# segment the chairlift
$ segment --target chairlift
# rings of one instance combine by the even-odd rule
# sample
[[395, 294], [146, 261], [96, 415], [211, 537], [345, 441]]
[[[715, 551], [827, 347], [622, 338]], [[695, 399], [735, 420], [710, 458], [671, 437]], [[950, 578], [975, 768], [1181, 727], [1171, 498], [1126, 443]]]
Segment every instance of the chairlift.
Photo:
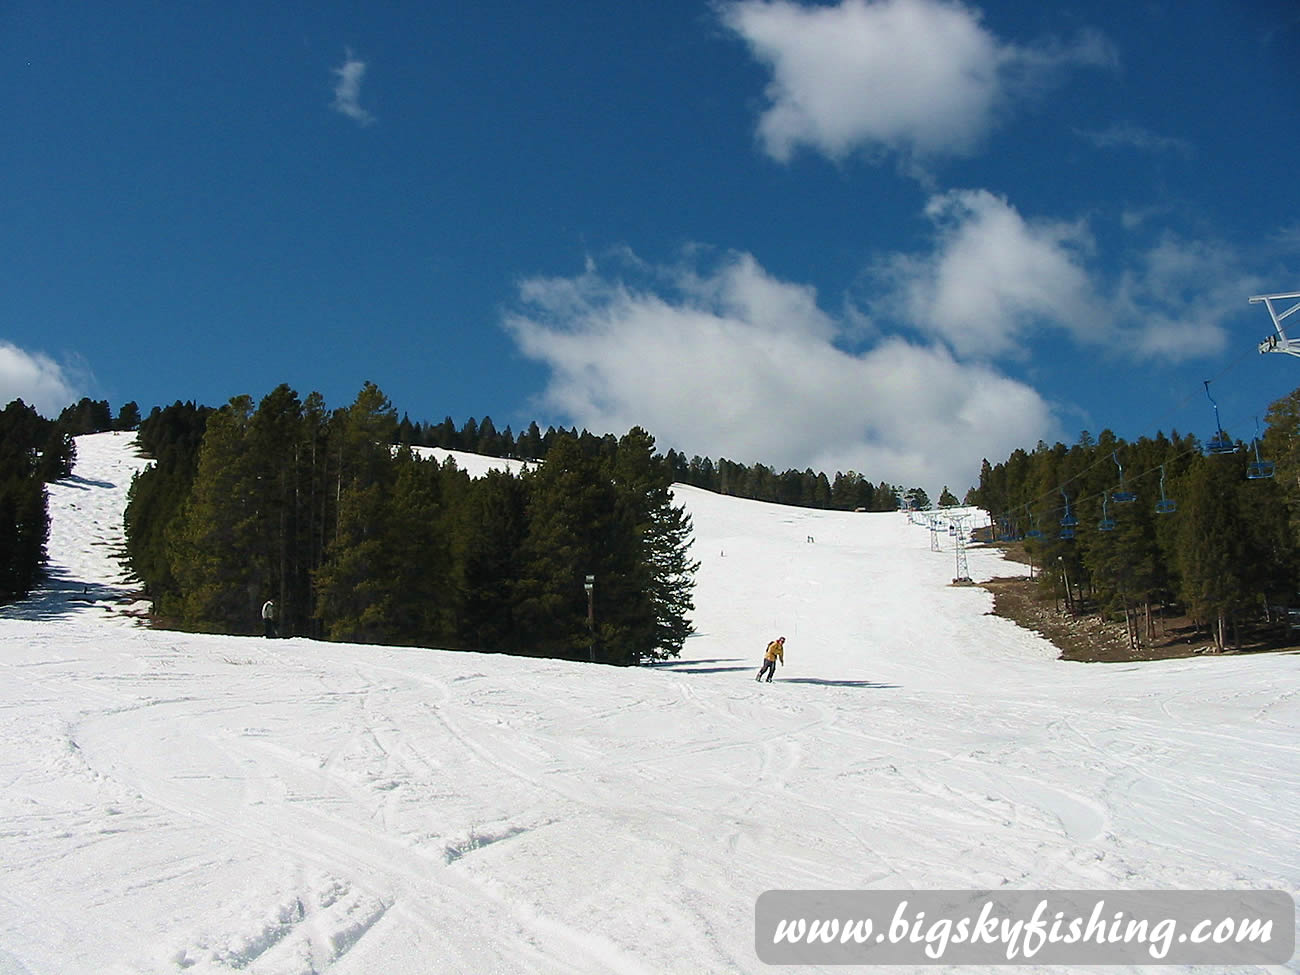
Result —
[[1246, 477], [1251, 480], [1268, 479], [1273, 478], [1275, 473], [1275, 463], [1267, 460], [1261, 460], [1259, 453], [1259, 429], [1258, 416], [1255, 420], [1256, 428], [1256, 435], [1252, 442], [1255, 460], [1247, 465]]
[[1270, 479], [1274, 477], [1275, 473], [1275, 465], [1273, 461], [1258, 460], [1248, 463], [1246, 477], [1251, 480], [1266, 479]]
[[1027, 505], [1026, 510], [1030, 520], [1031, 527], [1025, 534], [1026, 539], [1038, 539], [1042, 537], [1043, 533], [1037, 526], [1037, 518]]
[[1169, 514], [1177, 511], [1177, 505], [1174, 500], [1167, 498], [1165, 491], [1165, 472], [1164, 465], [1161, 465], [1160, 470], [1161, 475], [1160, 480], [1160, 489], [1161, 495], [1160, 500], [1155, 503], [1155, 511], [1160, 514]]
[[1112, 457], [1119, 471], [1119, 490], [1111, 492], [1111, 500], [1116, 503], [1130, 503], [1136, 501], [1137, 495], [1133, 492], [1126, 489], [1125, 485], [1123, 468], [1118, 460], [1117, 451], [1113, 451]]
[[1078, 524], [1078, 520], [1072, 513], [1068, 497], [1062, 488], [1060, 492], [1065, 502], [1065, 513], [1059, 523], [1061, 527], [1059, 538], [1064, 539], [1073, 539], [1075, 536], [1075, 529]]
[[1108, 516], [1107, 501], [1104, 496], [1102, 500], [1103, 512], [1102, 520], [1098, 524], [1098, 530], [1105, 532], [1113, 531], [1116, 527], [1116, 522]]
[[1220, 455], [1236, 453], [1238, 448], [1223, 430], [1220, 423], [1218, 406], [1209, 391], [1210, 380], [1204, 380], [1206, 394], [1214, 408], [1216, 423], [1216, 432], [1205, 445], [1205, 452], [1212, 455]]

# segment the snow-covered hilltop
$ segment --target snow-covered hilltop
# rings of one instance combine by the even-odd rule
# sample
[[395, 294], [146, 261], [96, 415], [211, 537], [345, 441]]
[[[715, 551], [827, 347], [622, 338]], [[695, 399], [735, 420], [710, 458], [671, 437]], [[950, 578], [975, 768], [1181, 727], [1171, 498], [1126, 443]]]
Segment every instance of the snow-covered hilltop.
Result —
[[[786, 508], [678, 488], [696, 524], [697, 630], [680, 662], [640, 670], [468, 653], [177, 634], [122, 624], [121, 510], [136, 458], [128, 434], [79, 438], [77, 476], [52, 488], [51, 584], [27, 602], [0, 609], [0, 973], [209, 972], [435, 972], [761, 972], [754, 946], [754, 903], [763, 890], [801, 888], [1299, 888], [1300, 655], [1280, 654], [1104, 666], [1061, 663], [1046, 642], [992, 615], [984, 590], [952, 587], [953, 559], [901, 514], [858, 514]], [[765, 642], [784, 633], [787, 659], [772, 685], [753, 682]], [[971, 550], [968, 567], [977, 580], [1002, 572], [997, 554]]]

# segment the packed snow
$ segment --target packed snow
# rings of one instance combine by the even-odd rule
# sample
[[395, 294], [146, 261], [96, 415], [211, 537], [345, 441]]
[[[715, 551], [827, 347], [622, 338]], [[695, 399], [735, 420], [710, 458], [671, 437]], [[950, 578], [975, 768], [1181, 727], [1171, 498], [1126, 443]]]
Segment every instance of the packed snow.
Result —
[[[633, 669], [472, 653], [184, 634], [141, 626], [120, 561], [124, 497], [139, 460], [129, 433], [80, 437], [75, 476], [51, 486], [51, 578], [31, 599], [0, 610], [0, 973], [585, 973], [762, 972], [754, 944], [754, 902], [767, 889], [1260, 889], [1300, 890], [1300, 698], [1297, 654], [1225, 656], [1116, 666], [1060, 662], [1047, 642], [994, 615], [984, 589], [951, 585], [955, 558], [903, 515], [800, 510], [676, 488], [695, 523], [697, 631], [676, 663]], [[785, 634], [786, 660], [772, 685], [753, 681], [766, 642]], [[992, 551], [969, 550], [972, 578], [1020, 573]]]

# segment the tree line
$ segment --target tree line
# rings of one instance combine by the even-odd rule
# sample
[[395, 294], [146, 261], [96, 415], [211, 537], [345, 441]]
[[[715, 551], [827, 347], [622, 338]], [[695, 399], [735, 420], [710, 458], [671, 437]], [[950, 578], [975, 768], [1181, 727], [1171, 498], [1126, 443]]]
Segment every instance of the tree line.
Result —
[[[129, 556], [162, 618], [187, 630], [256, 633], [263, 599], [276, 600], [282, 632], [344, 641], [506, 651], [630, 664], [677, 655], [690, 631], [695, 563], [689, 558], [691, 520], [671, 498], [672, 473], [648, 432], [635, 427], [620, 439], [551, 431], [544, 465], [529, 466], [521, 475], [496, 470], [474, 480], [454, 464], [424, 457], [387, 398], [368, 383], [349, 407], [330, 410], [316, 392], [304, 398], [282, 384], [259, 402], [241, 395], [215, 411], [186, 402], [156, 410], [140, 425], [139, 444], [157, 463], [139, 474], [131, 488], [126, 517]], [[584, 587], [588, 576], [595, 577], [590, 602]]]
[[16, 398], [0, 412], [0, 601], [23, 597], [36, 586], [45, 562], [49, 531], [48, 501], [44, 484], [70, 476], [76, 456], [74, 436], [116, 429], [131, 429], [139, 420], [138, 408], [134, 403], [125, 405], [116, 420], [107, 401], [83, 400], [62, 410], [57, 420], [46, 419], [33, 407]]
[[[856, 471], [837, 472], [832, 482], [824, 472], [788, 469], [782, 472], [760, 463], [746, 465], [723, 458], [717, 461], [697, 455], [690, 457], [671, 448], [663, 457], [675, 481], [725, 495], [804, 507], [840, 510], [895, 511], [904, 503], [921, 508], [929, 506], [929, 499], [922, 487], [907, 489], [881, 481], [878, 485]], [[543, 433], [535, 421], [517, 436], [509, 426], [499, 431], [489, 415], [479, 419], [471, 417], [458, 427], [450, 416], [438, 424], [414, 422], [404, 415], [398, 425], [398, 443], [467, 451], [495, 457], [543, 460], [557, 437], [582, 438], [593, 436], [585, 431], [549, 428]], [[958, 501], [945, 486], [940, 504], [958, 505]]]
[[1074, 446], [1038, 444], [1032, 452], [1017, 449], [1001, 464], [983, 463], [979, 483], [966, 499], [993, 514], [995, 534], [1003, 540], [1024, 539], [1026, 551], [1041, 569], [1040, 586], [1077, 613], [1087, 606], [1127, 623], [1131, 646], [1151, 641], [1160, 617], [1174, 610], [1189, 615], [1209, 633], [1218, 651], [1240, 644], [1243, 626], [1272, 623], [1279, 608], [1300, 606], [1300, 394], [1299, 390], [1269, 406], [1266, 432], [1258, 442], [1232, 441], [1230, 452], [1207, 453], [1195, 437], [1162, 434], [1128, 443], [1106, 430], [1095, 438], [1085, 430]]

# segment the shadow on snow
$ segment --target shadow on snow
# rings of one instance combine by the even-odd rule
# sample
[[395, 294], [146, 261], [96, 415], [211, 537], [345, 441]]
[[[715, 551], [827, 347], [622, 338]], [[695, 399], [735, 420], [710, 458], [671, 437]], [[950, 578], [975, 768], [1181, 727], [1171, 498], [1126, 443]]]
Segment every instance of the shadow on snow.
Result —
[[69, 487], [84, 490], [89, 490], [93, 488], [97, 488], [112, 489], [118, 487], [115, 483], [106, 481], [89, 479], [76, 475], [72, 475], [66, 478], [59, 479], [56, 483], [61, 486]]
[[[671, 669], [673, 673], [706, 674], [741, 672], [755, 673], [758, 668], [745, 662], [738, 666], [697, 666], [701, 664], [719, 664], [740, 663], [744, 658], [713, 658], [686, 661], [676, 660], [658, 661], [651, 665], [656, 668]], [[900, 685], [861, 680], [826, 679], [810, 677], [778, 678], [773, 682], [799, 684], [808, 684], [831, 687], [845, 687], [887, 689], [895, 689]]]
[[71, 616], [79, 612], [86, 606], [107, 603], [115, 603], [127, 598], [128, 590], [122, 587], [82, 581], [64, 575], [57, 570], [47, 571], [37, 588], [27, 597], [14, 602], [0, 605], [0, 618], [30, 621], [51, 621]]
[[900, 685], [862, 680], [823, 679], [819, 678], [800, 677], [798, 678], [777, 678], [774, 682], [785, 683], [809, 684], [832, 687], [846, 687], [888, 689], [896, 689]]
[[657, 667], [685, 667], [690, 668], [697, 664], [714, 664], [740, 662], [745, 658], [713, 658], [709, 659], [675, 660], [665, 660], [652, 662], [652, 666]]

